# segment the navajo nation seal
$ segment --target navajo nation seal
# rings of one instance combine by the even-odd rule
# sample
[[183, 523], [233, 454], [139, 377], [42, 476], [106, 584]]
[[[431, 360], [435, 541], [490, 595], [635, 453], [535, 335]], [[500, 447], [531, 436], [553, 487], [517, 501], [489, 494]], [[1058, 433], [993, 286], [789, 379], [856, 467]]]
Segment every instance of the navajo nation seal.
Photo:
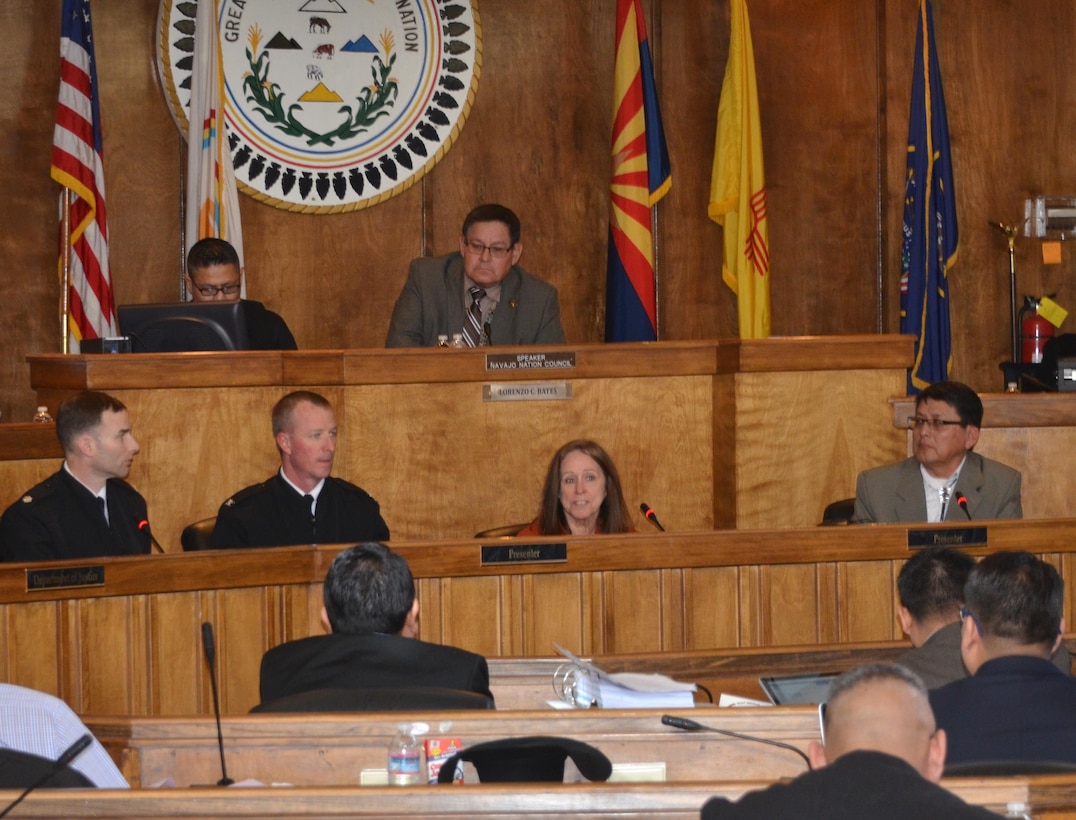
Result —
[[[224, 83], [224, 105], [236, 181], [242, 192], [282, 209], [315, 213], [339, 213], [375, 205], [409, 188], [434, 166], [456, 140], [473, 102], [481, 69], [481, 29], [475, 0], [217, 0]], [[179, 129], [186, 135], [197, 3], [215, 0], [161, 0], [158, 18], [158, 64], [169, 107]]]

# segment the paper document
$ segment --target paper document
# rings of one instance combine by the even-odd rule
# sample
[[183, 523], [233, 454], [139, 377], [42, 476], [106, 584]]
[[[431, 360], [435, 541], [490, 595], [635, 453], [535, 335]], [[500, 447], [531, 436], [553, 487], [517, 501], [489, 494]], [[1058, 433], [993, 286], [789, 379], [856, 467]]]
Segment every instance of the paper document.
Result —
[[694, 706], [695, 684], [677, 681], [664, 675], [651, 673], [608, 673], [593, 664], [579, 658], [567, 650], [554, 643], [556, 651], [571, 662], [577, 671], [570, 689], [575, 705], [585, 708], [593, 704], [603, 708], [689, 708]]

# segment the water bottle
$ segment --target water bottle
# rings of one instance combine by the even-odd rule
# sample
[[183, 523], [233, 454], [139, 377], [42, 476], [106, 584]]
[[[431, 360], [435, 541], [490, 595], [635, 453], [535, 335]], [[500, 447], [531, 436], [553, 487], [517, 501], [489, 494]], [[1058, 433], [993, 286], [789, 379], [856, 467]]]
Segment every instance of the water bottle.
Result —
[[448, 336], [445, 334], [440, 334], [437, 338], [437, 348], [448, 348], [449, 346]]
[[388, 748], [387, 767], [389, 785], [400, 786], [420, 785], [426, 782], [425, 767], [425, 753], [422, 743], [416, 738], [412, 724], [400, 724]]
[[467, 347], [463, 339], [463, 333], [456, 333], [452, 335], [452, 340], [450, 346], [453, 348], [462, 348]]
[[39, 406], [33, 418], [33, 422], [38, 423], [52, 423], [55, 419], [50, 415], [46, 406]]

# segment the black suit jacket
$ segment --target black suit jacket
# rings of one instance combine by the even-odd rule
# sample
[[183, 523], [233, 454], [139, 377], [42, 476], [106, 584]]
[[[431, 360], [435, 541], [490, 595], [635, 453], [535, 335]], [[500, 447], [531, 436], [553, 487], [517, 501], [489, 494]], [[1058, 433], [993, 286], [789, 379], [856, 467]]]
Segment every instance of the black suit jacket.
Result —
[[944, 729], [948, 736], [947, 764], [987, 761], [1046, 761], [1076, 763], [1076, 679], [1064, 674], [1049, 660], [1034, 657], [1011, 656], [992, 659], [982, 664], [975, 675], [929, 692], [938, 728]]
[[[436, 346], [438, 335], [461, 333], [466, 319], [464, 300], [464, 269], [461, 255], [457, 252], [446, 256], [417, 258], [411, 262], [407, 280], [395, 304], [386, 340], [386, 348]], [[561, 323], [557, 289], [525, 271], [517, 265], [511, 268], [501, 284], [501, 293], [497, 308], [490, 320], [491, 345], [564, 344], [565, 338]]]
[[297, 344], [284, 319], [279, 315], [267, 309], [262, 303], [251, 300], [242, 300], [244, 316], [250, 349], [259, 350], [297, 350]]
[[390, 539], [389, 529], [380, 514], [378, 503], [362, 489], [346, 481], [331, 476], [327, 478], [317, 501], [315, 518], [311, 517], [309, 504], [278, 473], [267, 481], [244, 489], [222, 504], [209, 543], [211, 549], [384, 541]]
[[358, 688], [408, 686], [428, 686], [474, 692], [492, 698], [487, 662], [482, 656], [457, 648], [394, 635], [351, 635], [335, 633], [296, 640], [275, 647], [263, 655], [260, 677], [260, 693], [262, 703], [285, 696], [325, 688]]
[[16, 562], [144, 554], [149, 552], [151, 543], [148, 531], [139, 528], [139, 523], [147, 519], [146, 502], [136, 490], [120, 479], [108, 479], [106, 493], [109, 515], [107, 524], [97, 498], [63, 468], [30, 490], [5, 511], [0, 521], [0, 561]]
[[910, 818], [958, 820], [997, 820], [997, 815], [981, 807], [971, 806], [941, 786], [931, 783], [901, 759], [875, 751], [856, 751], [844, 755], [823, 768], [805, 773], [791, 781], [746, 794], [735, 803], [722, 798], [713, 798], [704, 805], [701, 814], [703, 820], [867, 820], [906, 820]]

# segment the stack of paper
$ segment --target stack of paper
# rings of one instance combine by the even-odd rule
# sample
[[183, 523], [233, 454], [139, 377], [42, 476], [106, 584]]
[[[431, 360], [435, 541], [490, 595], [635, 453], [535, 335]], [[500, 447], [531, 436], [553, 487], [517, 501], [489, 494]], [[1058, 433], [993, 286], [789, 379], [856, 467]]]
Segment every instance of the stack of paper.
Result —
[[590, 663], [582, 660], [554, 643], [557, 651], [577, 667], [578, 673], [575, 677], [573, 693], [575, 705], [584, 708], [594, 704], [602, 708], [689, 708], [694, 706], [695, 684], [680, 682], [659, 674], [625, 673], [607, 673]]

